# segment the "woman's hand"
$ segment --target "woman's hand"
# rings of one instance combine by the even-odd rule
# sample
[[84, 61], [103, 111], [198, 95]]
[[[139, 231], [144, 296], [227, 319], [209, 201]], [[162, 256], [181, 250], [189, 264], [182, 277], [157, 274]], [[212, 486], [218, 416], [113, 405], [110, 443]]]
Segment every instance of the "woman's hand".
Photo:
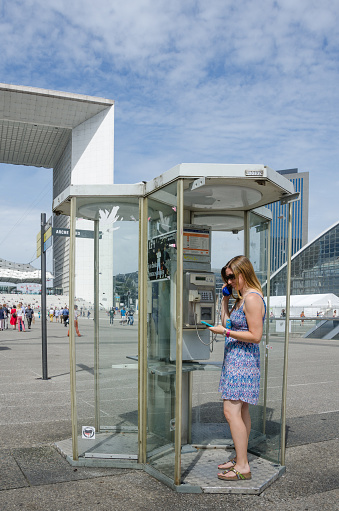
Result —
[[221, 325], [216, 325], [218, 326], [208, 327], [208, 328], [212, 333], [223, 335], [224, 333], [225, 327], [224, 327]]

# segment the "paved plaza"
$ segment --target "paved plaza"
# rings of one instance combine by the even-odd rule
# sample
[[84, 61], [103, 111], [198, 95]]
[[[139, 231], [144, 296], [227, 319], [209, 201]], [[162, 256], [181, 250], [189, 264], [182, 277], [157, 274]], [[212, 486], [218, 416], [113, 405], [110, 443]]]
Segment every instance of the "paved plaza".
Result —
[[[338, 424], [339, 420], [339, 341], [291, 339], [290, 345], [288, 389], [286, 474], [259, 495], [189, 494], [177, 494], [141, 470], [103, 468], [71, 467], [55, 448], [54, 443], [71, 437], [69, 355], [67, 331], [61, 324], [48, 323], [48, 381], [41, 380], [42, 364], [40, 321], [25, 333], [11, 330], [0, 331], [1, 396], [0, 435], [1, 474], [0, 479], [0, 507], [1, 511], [24, 510], [64, 511], [73, 510], [178, 510], [232, 509], [237, 510], [339, 510]], [[133, 355], [137, 347], [137, 324], [122, 327], [117, 320], [111, 327], [105, 317], [102, 322], [102, 336], [115, 344], [116, 365], [124, 363], [126, 350]], [[92, 319], [80, 318], [79, 325], [82, 337], [78, 338], [81, 349], [77, 364], [78, 381], [86, 381], [86, 375], [91, 374], [92, 332], [93, 324]], [[135, 389], [135, 375], [131, 370], [130, 388]], [[270, 379], [269, 386], [280, 388], [280, 383]], [[130, 407], [135, 409], [135, 398], [131, 391]], [[128, 420], [136, 421], [132, 413], [125, 413]], [[90, 402], [84, 412], [90, 415]]]

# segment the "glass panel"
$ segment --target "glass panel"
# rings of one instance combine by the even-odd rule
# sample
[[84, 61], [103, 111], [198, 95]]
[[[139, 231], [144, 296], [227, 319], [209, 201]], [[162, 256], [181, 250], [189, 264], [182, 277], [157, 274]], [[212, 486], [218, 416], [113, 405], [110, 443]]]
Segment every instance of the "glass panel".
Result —
[[[138, 198], [120, 198], [103, 204], [99, 203], [80, 204], [78, 208], [79, 214], [95, 220], [80, 220], [92, 224], [92, 232], [96, 223], [98, 236], [96, 257], [94, 240], [89, 240], [92, 246], [80, 246], [77, 238], [77, 252], [81, 258], [86, 258], [86, 264], [77, 261], [76, 280], [81, 291], [77, 297], [88, 301], [90, 315], [82, 320], [86, 325], [85, 336], [78, 342], [77, 357], [77, 366], [81, 372], [77, 377], [77, 389], [79, 426], [96, 426], [96, 440], [91, 446], [88, 442], [84, 447], [88, 457], [92, 453], [103, 456], [113, 454], [115, 458], [130, 456], [131, 459], [137, 459], [138, 447], [137, 437], [138, 427], [138, 275], [139, 206]], [[95, 256], [98, 270], [97, 280], [98, 286], [98, 324], [96, 329], [94, 318], [94, 260]], [[96, 331], [98, 335], [98, 346], [96, 350]], [[79, 273], [79, 264], [83, 269]]]
[[[252, 431], [256, 433], [257, 441], [249, 445], [252, 452], [276, 462], [280, 461], [281, 412], [284, 352], [284, 343], [279, 339], [270, 337], [266, 341], [266, 324], [267, 318], [264, 325], [264, 335], [260, 345], [261, 367], [261, 377], [259, 403], [255, 406], [250, 405], [250, 410], [252, 422]], [[269, 241], [267, 220], [251, 212], [250, 217], [250, 259], [261, 284], [265, 283], [267, 279], [268, 253], [268, 245]], [[262, 287], [265, 295], [266, 285]]]
[[150, 195], [148, 199], [148, 287], [147, 310], [147, 340], [148, 378], [147, 385], [148, 389], [147, 424], [148, 431], [147, 438], [147, 455], [151, 464], [170, 478], [174, 479], [174, 440], [175, 418], [175, 382], [176, 376], [175, 355], [176, 345], [175, 316], [176, 240], [177, 216], [177, 185], [174, 183]]
[[[78, 333], [75, 329], [76, 357], [76, 393], [79, 445], [79, 457], [83, 456], [86, 449], [86, 440], [81, 439], [82, 433], [82, 429], [86, 427], [86, 435], [91, 436], [95, 426], [95, 398], [94, 375], [94, 350], [93, 346], [94, 334], [94, 322], [88, 318], [88, 311], [90, 318], [93, 318], [94, 294], [94, 229], [93, 222], [87, 219], [77, 218], [76, 223], [76, 230], [78, 234], [75, 240], [75, 310], [74, 312], [77, 316], [75, 323], [78, 328]], [[87, 237], [82, 236], [86, 233]]]

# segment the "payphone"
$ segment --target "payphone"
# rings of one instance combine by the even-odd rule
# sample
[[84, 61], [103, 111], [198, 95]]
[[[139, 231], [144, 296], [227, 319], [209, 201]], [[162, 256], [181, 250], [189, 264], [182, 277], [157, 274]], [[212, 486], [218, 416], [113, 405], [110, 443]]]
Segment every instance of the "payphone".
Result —
[[[182, 361], [201, 360], [208, 360], [210, 356], [210, 332], [202, 322], [215, 323], [216, 285], [216, 279], [214, 274], [211, 270], [211, 232], [209, 226], [185, 225], [183, 232], [183, 265], [184, 269], [183, 282], [183, 350]], [[175, 280], [173, 280], [171, 296], [173, 297], [171, 308], [172, 321], [171, 326], [170, 359], [173, 362], [176, 358], [175, 304]]]
[[205, 321], [213, 324], [215, 320], [215, 286], [216, 282], [215, 275], [211, 272], [197, 272], [187, 271], [184, 273], [183, 286], [183, 328], [186, 329], [198, 326], [199, 328], [203, 327], [201, 321]]

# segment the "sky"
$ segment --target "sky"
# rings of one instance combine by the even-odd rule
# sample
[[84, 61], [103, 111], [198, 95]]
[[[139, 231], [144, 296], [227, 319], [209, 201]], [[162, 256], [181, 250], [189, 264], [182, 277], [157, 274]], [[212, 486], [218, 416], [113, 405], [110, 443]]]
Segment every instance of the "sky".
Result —
[[[339, 3], [331, 0], [255, 0], [103, 0], [72, 0], [1, 0], [0, 5], [0, 82], [98, 96], [115, 100], [115, 154], [114, 183], [131, 183], [150, 180], [179, 163], [205, 162], [212, 163], [260, 163], [277, 170], [293, 168], [310, 172], [309, 242], [338, 220], [339, 172], [338, 120], [339, 102]], [[0, 257], [17, 262], [30, 262], [38, 267], [41, 260], [35, 260], [36, 236], [40, 228], [40, 212], [51, 215], [52, 193], [52, 170], [0, 164], [0, 207], [2, 222], [0, 233]]]

